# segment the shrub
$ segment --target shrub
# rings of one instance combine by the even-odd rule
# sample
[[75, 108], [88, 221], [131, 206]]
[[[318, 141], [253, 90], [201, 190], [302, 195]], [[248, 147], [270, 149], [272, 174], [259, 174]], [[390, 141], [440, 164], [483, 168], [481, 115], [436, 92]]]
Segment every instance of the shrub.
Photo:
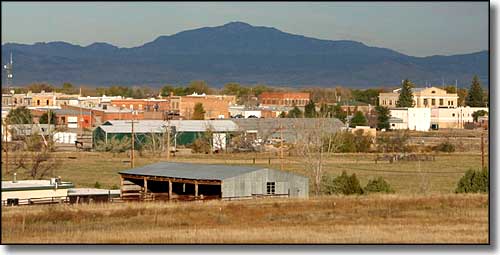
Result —
[[389, 183], [385, 181], [382, 177], [378, 177], [378, 178], [371, 180], [370, 179], [364, 190], [365, 192], [370, 193], [380, 192], [383, 193], [393, 193], [395, 192], [392, 188]]
[[336, 177], [328, 176], [324, 177], [322, 181], [322, 185], [323, 193], [328, 194], [342, 194], [346, 195], [357, 194], [364, 194], [363, 190], [360, 185], [359, 181], [356, 175], [352, 174], [350, 177], [344, 170], [341, 175]]
[[94, 185], [94, 188], [99, 188], [97, 189], [101, 188], [101, 185], [97, 180]]
[[192, 152], [195, 153], [204, 153], [206, 154], [210, 152], [211, 148], [210, 143], [206, 140], [208, 139], [199, 138], [195, 140], [191, 146], [192, 148]]
[[455, 193], [471, 193], [488, 192], [489, 186], [488, 169], [484, 168], [486, 169], [476, 171], [470, 168], [461, 178], [458, 183], [456, 188]]
[[455, 146], [448, 141], [447, 141], [433, 147], [434, 152], [435, 151], [446, 152], [455, 152]]

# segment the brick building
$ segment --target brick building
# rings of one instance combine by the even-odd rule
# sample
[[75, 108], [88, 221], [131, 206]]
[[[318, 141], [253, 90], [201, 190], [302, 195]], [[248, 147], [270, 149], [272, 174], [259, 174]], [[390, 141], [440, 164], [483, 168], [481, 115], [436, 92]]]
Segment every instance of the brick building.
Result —
[[304, 92], [263, 92], [259, 97], [259, 102], [261, 106], [293, 106], [304, 107], [310, 100], [310, 93]]
[[169, 97], [171, 110], [178, 113], [181, 118], [187, 119], [191, 119], [194, 112], [194, 106], [198, 103], [202, 103], [205, 113], [205, 119], [209, 119], [230, 118], [229, 106], [236, 104], [236, 97], [228, 95], [218, 95], [192, 94], [194, 95], [182, 96], [174, 96], [172, 95]]
[[119, 107], [132, 110], [136, 110], [148, 112], [162, 112], [170, 110], [170, 104], [169, 100], [165, 99], [115, 99], [111, 101], [111, 105], [115, 107]]

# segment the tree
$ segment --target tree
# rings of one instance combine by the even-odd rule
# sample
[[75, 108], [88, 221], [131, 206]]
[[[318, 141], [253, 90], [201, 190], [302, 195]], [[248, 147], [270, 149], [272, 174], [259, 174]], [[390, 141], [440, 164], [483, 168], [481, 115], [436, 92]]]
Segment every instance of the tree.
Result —
[[390, 117], [390, 112], [388, 108], [386, 107], [380, 106], [375, 107], [377, 114], [377, 128], [380, 129], [384, 129], [388, 130], [390, 129], [390, 125], [389, 121]]
[[356, 90], [352, 90], [352, 95], [354, 100], [361, 102], [362, 102], [373, 105], [377, 105], [378, 103], [378, 97], [381, 92], [384, 92], [384, 89], [370, 89], [360, 90], [354, 89]]
[[48, 121], [48, 119], [49, 111], [51, 116], [50, 120], [50, 124], [54, 124], [55, 126], [57, 123], [57, 117], [55, 113], [51, 110], [50, 110], [47, 112], [43, 113], [39, 120], [39, 123], [42, 124], [49, 124]]
[[14, 108], [10, 110], [6, 118], [7, 118], [9, 124], [32, 124], [32, 115], [30, 110], [24, 106], [19, 106], [21, 107]]
[[281, 118], [286, 118], [287, 116], [286, 112], [284, 111], [282, 111], [279, 115], [278, 117]]
[[333, 109], [334, 115], [334, 117], [340, 120], [345, 124], [347, 121], [347, 113], [342, 110], [341, 106], [337, 104], [338, 105], [335, 105]]
[[352, 118], [349, 126], [355, 128], [353, 127], [360, 126], [366, 126], [367, 124], [367, 120], [362, 111], [357, 111]]
[[468, 94], [468, 93], [467, 89], [461, 88], [459, 88], [457, 93], [458, 95], [458, 99], [457, 106], [466, 106], [466, 101]]
[[160, 89], [160, 95], [163, 96], [169, 96], [171, 92], [174, 92], [174, 87], [171, 85], [168, 84], [164, 86]]
[[194, 107], [194, 112], [192, 116], [192, 119], [195, 120], [204, 120], [205, 118], [205, 111], [202, 103], [196, 103]]
[[76, 88], [74, 88], [74, 86], [70, 83], [66, 82], [64, 83], [63, 83], [61, 91], [62, 93], [71, 94], [76, 94], [77, 92]]
[[414, 86], [408, 79], [404, 80], [404, 81], [400, 92], [398, 101], [396, 105], [398, 107], [413, 107], [414, 104], [413, 97], [412, 89]]
[[477, 122], [479, 117], [482, 116], [488, 115], [488, 112], [484, 110], [480, 110], [473, 112], [472, 115], [474, 121]]
[[192, 81], [188, 86], [186, 90], [187, 94], [192, 94], [195, 92], [198, 94], [212, 94], [212, 90], [205, 81], [199, 80], [194, 80], [196, 81]]
[[313, 100], [311, 100], [305, 105], [304, 116], [304, 117], [309, 118], [313, 118], [317, 117], [316, 108], [315, 104]]
[[473, 78], [471, 86], [468, 93], [467, 102], [466, 102], [468, 106], [473, 107], [485, 107], [484, 94], [482, 89], [481, 84], [477, 75], [476, 74]]
[[303, 114], [301, 110], [296, 106], [294, 106], [294, 108], [288, 112], [287, 117], [290, 118], [299, 118], [303, 117]]

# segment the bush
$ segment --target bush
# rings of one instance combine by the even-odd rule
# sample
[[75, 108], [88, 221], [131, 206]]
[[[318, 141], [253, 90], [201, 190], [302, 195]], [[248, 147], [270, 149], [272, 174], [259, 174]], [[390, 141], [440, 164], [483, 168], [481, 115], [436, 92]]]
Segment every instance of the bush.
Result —
[[94, 185], [94, 188], [98, 188], [97, 189], [101, 188], [101, 185], [97, 180]]
[[191, 146], [192, 148], [192, 152], [195, 153], [203, 153], [207, 154], [210, 152], [211, 148], [211, 147], [207, 139], [201, 138], [199, 138], [195, 140]]
[[378, 178], [371, 180], [368, 183], [364, 189], [365, 192], [370, 193], [380, 192], [383, 193], [393, 193], [395, 192], [392, 188], [389, 183], [385, 181], [382, 177], [378, 177]]
[[486, 169], [476, 171], [470, 168], [461, 178], [458, 183], [456, 188], [455, 193], [471, 193], [488, 192], [489, 186], [488, 169], [484, 168]]
[[435, 151], [446, 152], [455, 152], [455, 146], [448, 141], [447, 141], [433, 147], [434, 152]]
[[350, 177], [344, 170], [341, 175], [336, 177], [328, 176], [324, 177], [322, 181], [322, 185], [323, 193], [328, 194], [342, 194], [346, 195], [357, 194], [364, 194], [363, 190], [360, 185], [359, 181], [356, 175], [352, 174]]

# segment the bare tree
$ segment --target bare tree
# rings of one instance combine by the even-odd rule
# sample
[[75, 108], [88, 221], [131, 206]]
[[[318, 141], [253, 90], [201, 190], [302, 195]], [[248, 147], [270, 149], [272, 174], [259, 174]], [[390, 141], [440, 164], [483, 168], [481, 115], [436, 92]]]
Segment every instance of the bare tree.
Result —
[[295, 149], [307, 171], [313, 175], [316, 195], [319, 195], [321, 188], [321, 180], [327, 156], [331, 153], [338, 150], [341, 145], [341, 139], [335, 133], [335, 127], [332, 126], [333, 122], [326, 118], [315, 118], [317, 119], [312, 119], [308, 122], [301, 121], [302, 125], [296, 125], [295, 130], [297, 134]]
[[23, 152], [18, 154], [14, 160], [14, 169], [17, 173], [17, 170], [22, 169], [33, 179], [41, 179], [48, 174], [55, 175], [55, 170], [60, 167], [61, 163], [54, 155], [50, 143], [43, 136], [43, 134], [38, 134], [38, 132], [35, 132], [29, 136], [26, 136], [23, 141], [24, 144], [24, 148]]

